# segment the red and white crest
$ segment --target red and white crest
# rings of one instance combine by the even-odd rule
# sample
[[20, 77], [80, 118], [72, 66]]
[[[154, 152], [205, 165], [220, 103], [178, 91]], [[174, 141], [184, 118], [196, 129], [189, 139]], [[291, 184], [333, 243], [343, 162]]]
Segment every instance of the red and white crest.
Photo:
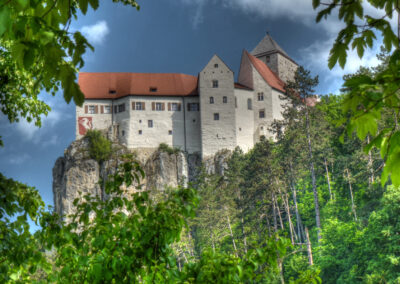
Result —
[[87, 131], [93, 128], [92, 121], [92, 117], [78, 117], [79, 133], [81, 135], [85, 135]]

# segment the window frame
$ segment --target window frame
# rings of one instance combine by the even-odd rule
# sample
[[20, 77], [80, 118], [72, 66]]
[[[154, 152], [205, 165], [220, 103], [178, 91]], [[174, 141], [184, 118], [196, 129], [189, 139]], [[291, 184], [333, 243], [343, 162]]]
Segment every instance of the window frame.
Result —
[[220, 120], [219, 113], [214, 113], [214, 120], [219, 121]]
[[218, 80], [212, 80], [212, 88], [218, 88], [219, 87], [219, 83]]
[[153, 120], [148, 120], [148, 128], [153, 128], [154, 126]]
[[257, 93], [258, 102], [259, 101], [264, 101], [264, 93], [262, 92], [261, 92]]
[[227, 96], [223, 96], [223, 100], [221, 101], [225, 104], [228, 103], [228, 99]]
[[265, 118], [265, 109], [261, 109], [260, 111], [259, 109], [259, 118]]

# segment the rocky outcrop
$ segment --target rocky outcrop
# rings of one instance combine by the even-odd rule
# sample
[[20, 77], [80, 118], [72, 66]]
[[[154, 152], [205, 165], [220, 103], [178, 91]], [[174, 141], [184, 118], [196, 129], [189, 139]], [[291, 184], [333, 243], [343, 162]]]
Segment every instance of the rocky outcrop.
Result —
[[148, 150], [141, 155], [141, 150], [131, 151], [120, 145], [116, 144], [113, 145], [114, 153], [113, 158], [100, 164], [89, 157], [89, 141], [84, 138], [72, 143], [64, 152], [64, 156], [57, 159], [53, 169], [53, 190], [55, 211], [59, 214], [64, 216], [72, 213], [74, 199], [79, 197], [79, 192], [102, 196], [102, 192], [99, 181], [105, 178], [116, 171], [121, 155], [130, 153], [140, 162], [145, 172], [146, 176], [142, 183], [147, 190], [163, 190], [167, 187], [176, 187], [181, 184], [185, 184], [189, 181], [193, 181], [201, 164], [200, 156], [196, 154], [187, 154], [180, 152], [171, 154], [157, 150], [149, 154]]

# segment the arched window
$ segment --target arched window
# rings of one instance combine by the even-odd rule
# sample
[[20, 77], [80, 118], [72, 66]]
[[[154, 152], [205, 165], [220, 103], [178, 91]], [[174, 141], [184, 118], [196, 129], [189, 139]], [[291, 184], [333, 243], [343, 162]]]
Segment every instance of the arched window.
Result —
[[214, 99], [211, 95], [210, 100], [210, 104], [214, 104]]
[[250, 98], [247, 100], [247, 104], [248, 110], [252, 110], [252, 100]]

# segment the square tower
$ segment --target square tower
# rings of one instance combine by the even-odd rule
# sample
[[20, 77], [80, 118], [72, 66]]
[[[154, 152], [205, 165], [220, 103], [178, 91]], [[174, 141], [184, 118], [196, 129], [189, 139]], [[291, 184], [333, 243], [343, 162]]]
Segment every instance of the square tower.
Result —
[[201, 133], [202, 158], [215, 154], [218, 151], [224, 149], [233, 150], [236, 146], [236, 126], [234, 86], [234, 74], [224, 62], [216, 55], [214, 55], [203, 70], [199, 74], [199, 90]]

